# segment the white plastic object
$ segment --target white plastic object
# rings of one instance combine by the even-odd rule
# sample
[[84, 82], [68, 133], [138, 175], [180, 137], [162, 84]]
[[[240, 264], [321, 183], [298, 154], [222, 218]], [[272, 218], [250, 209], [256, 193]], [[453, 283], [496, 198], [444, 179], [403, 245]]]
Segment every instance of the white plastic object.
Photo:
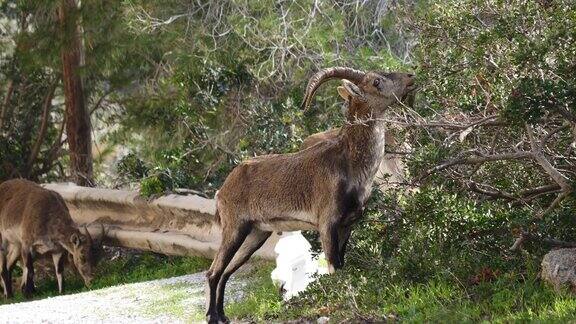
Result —
[[275, 252], [277, 253], [276, 266], [271, 275], [272, 279], [277, 286], [281, 287], [284, 294], [284, 299], [287, 300], [305, 290], [310, 283], [315, 280], [314, 274], [324, 274], [328, 273], [327, 264], [324, 259], [323, 253], [317, 257], [313, 258], [310, 244], [302, 235], [300, 231], [294, 232], [284, 232], [275, 247]]

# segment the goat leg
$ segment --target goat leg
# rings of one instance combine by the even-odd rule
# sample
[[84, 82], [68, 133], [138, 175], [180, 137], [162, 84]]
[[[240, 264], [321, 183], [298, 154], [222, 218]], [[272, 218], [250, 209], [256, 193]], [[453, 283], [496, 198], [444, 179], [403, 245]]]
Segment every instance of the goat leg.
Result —
[[32, 254], [29, 248], [23, 247], [21, 253], [21, 259], [23, 267], [22, 286], [22, 292], [26, 298], [30, 298], [34, 292], [34, 284], [33, 279], [34, 277], [33, 258]]
[[20, 255], [20, 247], [17, 245], [11, 245], [4, 250], [5, 253], [7, 250], [7, 256], [5, 256], [6, 263], [5, 264], [6, 270], [5, 275], [1, 278], [5, 279], [5, 294], [7, 298], [13, 297], [12, 274], [12, 270], [15, 263]]
[[[231, 261], [251, 230], [252, 225], [248, 223], [242, 224], [223, 224], [222, 233], [222, 242], [217, 254], [207, 274], [207, 278], [209, 291], [208, 308], [206, 315], [206, 321], [210, 324], [216, 324], [221, 322], [218, 312], [217, 302], [217, 295], [218, 285], [223, 274], [226, 268]], [[225, 287], [222, 287], [222, 295]]]
[[352, 228], [351, 226], [342, 225], [339, 227], [338, 234], [339, 251], [338, 255], [340, 262], [340, 264], [343, 268], [344, 264], [345, 255], [347, 244], [349, 240]]
[[340, 260], [340, 255], [339, 234], [339, 224], [332, 222], [328, 222], [320, 226], [319, 230], [320, 238], [323, 250], [326, 256], [328, 263], [328, 271], [330, 274], [334, 273], [336, 269], [340, 269], [342, 266]]
[[12, 284], [11, 273], [8, 268], [7, 264], [8, 264], [7, 259], [6, 252], [3, 248], [3, 250], [0, 250], [0, 276], [2, 280], [3, 289], [4, 291], [4, 296], [7, 298], [11, 298], [13, 295], [12, 288]]
[[222, 276], [218, 285], [217, 304], [217, 309], [221, 322], [230, 322], [224, 313], [224, 291], [226, 283], [230, 276], [248, 260], [266, 241], [273, 232], [263, 231], [257, 228], [253, 228], [236, 254], [222, 275]]
[[55, 272], [58, 284], [58, 289], [60, 294], [62, 294], [64, 289], [63, 274], [64, 266], [64, 262], [66, 259], [64, 256], [65, 252], [58, 252], [60, 253], [56, 253], [52, 254], [53, 261], [55, 269]]
[[338, 240], [339, 244], [339, 255], [340, 263], [343, 268], [345, 260], [345, 254], [347, 246], [352, 230], [352, 226], [356, 223], [362, 218], [363, 214], [363, 208], [358, 208], [349, 214], [343, 217], [342, 221], [340, 223], [338, 235], [339, 236]]

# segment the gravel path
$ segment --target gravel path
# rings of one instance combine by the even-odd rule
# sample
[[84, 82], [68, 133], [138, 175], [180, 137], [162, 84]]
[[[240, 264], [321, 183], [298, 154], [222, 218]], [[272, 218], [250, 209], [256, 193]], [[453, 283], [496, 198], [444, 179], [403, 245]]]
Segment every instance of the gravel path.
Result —
[[[0, 306], [0, 323], [170, 323], [179, 323], [202, 322], [204, 317], [205, 292], [205, 272], [195, 274], [146, 282], [122, 285], [81, 293], [48, 298], [40, 300]], [[232, 278], [229, 283], [226, 296], [235, 300], [241, 298], [241, 292], [246, 283], [236, 278]]]

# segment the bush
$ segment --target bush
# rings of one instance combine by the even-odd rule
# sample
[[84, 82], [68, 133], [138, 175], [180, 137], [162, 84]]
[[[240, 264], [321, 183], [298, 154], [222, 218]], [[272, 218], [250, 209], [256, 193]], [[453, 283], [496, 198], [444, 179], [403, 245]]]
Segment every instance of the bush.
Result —
[[[504, 321], [533, 319], [552, 320], [570, 319], [572, 311], [576, 310], [576, 303], [564, 294], [557, 295], [537, 279], [541, 257], [549, 248], [537, 242], [527, 245], [523, 253], [508, 250], [514, 240], [514, 227], [532, 222], [529, 210], [513, 209], [491, 202], [480, 203], [460, 194], [452, 193], [441, 187], [427, 187], [409, 195], [385, 194], [375, 191], [368, 205], [364, 219], [355, 226], [350, 241], [344, 269], [333, 275], [321, 277], [302, 294], [288, 303], [282, 311], [277, 310], [264, 314], [262, 318], [289, 319], [328, 316], [335, 320], [348, 319], [398, 319], [417, 322], [428, 321], [452, 322], [488, 320]], [[544, 235], [576, 240], [576, 223], [570, 212], [576, 206], [567, 206], [561, 211], [533, 227]]]

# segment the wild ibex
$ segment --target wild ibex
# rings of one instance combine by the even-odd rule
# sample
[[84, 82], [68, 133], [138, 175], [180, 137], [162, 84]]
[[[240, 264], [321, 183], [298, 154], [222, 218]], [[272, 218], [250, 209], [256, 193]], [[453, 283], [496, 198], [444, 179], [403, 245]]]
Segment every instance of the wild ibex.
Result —
[[92, 278], [92, 268], [94, 260], [91, 235], [87, 232], [81, 233], [73, 221], [63, 199], [58, 193], [43, 188], [32, 182], [18, 179], [4, 182], [0, 184], [0, 235], [2, 243], [0, 247], [0, 275], [4, 289], [4, 294], [8, 299], [13, 295], [11, 273], [14, 264], [19, 258], [23, 269], [22, 290], [26, 297], [30, 297], [34, 290], [33, 278], [34, 274], [33, 261], [37, 254], [51, 254], [53, 260], [60, 294], [63, 290], [63, 268], [67, 253], [71, 254], [74, 264], [88, 287]]
[[346, 242], [350, 227], [362, 214], [363, 206], [370, 194], [373, 180], [383, 155], [384, 125], [379, 119], [389, 106], [405, 98], [414, 88], [414, 75], [399, 73], [380, 74], [371, 72], [367, 73], [343, 67], [321, 70], [309, 80], [302, 107], [307, 108], [319, 86], [328, 80], [336, 78], [343, 79], [343, 85], [338, 91], [349, 100], [349, 106], [346, 123], [337, 137], [332, 141], [326, 141], [302, 151], [291, 154], [268, 155], [255, 158], [242, 163], [231, 172], [216, 196], [217, 210], [216, 216], [222, 227], [222, 244], [207, 274], [209, 292], [207, 318], [208, 323], [228, 322], [223, 307], [225, 285], [230, 276], [266, 241], [273, 231], [318, 230], [331, 272], [342, 266], [342, 252], [344, 248], [341, 242]]

